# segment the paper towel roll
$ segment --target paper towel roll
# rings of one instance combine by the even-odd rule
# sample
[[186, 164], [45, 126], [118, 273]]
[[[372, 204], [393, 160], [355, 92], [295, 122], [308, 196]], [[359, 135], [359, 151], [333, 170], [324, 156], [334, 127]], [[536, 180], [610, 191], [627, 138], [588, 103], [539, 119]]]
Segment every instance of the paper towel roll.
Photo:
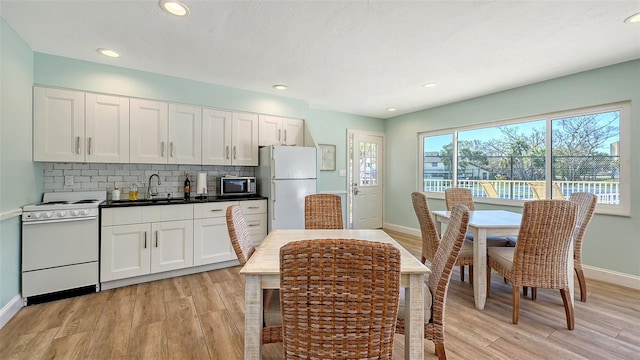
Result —
[[196, 190], [197, 194], [207, 194], [207, 173], [198, 173], [197, 178], [196, 186]]

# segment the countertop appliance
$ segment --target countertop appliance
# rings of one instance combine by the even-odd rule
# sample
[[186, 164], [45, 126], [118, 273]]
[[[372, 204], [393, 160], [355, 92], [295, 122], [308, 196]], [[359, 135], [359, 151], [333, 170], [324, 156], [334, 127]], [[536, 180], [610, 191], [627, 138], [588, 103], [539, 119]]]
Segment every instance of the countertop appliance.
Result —
[[224, 176], [220, 178], [220, 191], [219, 195], [223, 197], [230, 196], [248, 196], [256, 194], [256, 177]]
[[100, 289], [98, 272], [99, 268], [99, 205], [106, 200], [106, 191], [86, 191], [82, 192], [62, 192], [44, 193], [42, 202], [22, 207], [22, 296], [25, 307], [36, 296], [51, 294], [82, 288], [94, 287], [96, 292]]
[[279, 146], [269, 146], [259, 149], [259, 165], [256, 171], [258, 182], [258, 194], [268, 198], [268, 231], [276, 229], [304, 229], [304, 200], [306, 195], [316, 194], [317, 160], [315, 147]]

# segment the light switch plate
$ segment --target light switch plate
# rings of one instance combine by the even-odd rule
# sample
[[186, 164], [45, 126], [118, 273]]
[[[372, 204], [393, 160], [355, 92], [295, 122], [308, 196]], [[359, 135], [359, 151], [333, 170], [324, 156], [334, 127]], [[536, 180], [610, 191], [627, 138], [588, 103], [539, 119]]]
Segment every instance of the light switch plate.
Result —
[[71, 174], [70, 176], [65, 176], [64, 178], [65, 182], [65, 186], [73, 186], [74, 184], [74, 178]]
[[346, 175], [346, 170], [342, 169], [340, 169], [339, 172], [339, 176], [341, 177], [345, 177]]

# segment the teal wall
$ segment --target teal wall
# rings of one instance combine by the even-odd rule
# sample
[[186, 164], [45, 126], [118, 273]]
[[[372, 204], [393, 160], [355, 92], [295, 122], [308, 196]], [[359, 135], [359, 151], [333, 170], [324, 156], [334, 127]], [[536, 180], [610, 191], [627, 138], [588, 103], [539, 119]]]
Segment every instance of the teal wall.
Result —
[[[385, 125], [387, 139], [386, 156], [387, 160], [386, 175], [386, 223], [417, 229], [418, 225], [411, 206], [410, 193], [418, 189], [418, 133], [422, 132], [477, 124], [622, 101], [631, 101], [631, 176], [632, 192], [630, 217], [603, 215], [595, 216], [585, 236], [583, 247], [583, 262], [588, 265], [633, 275], [640, 275], [640, 193], [640, 141], [640, 86], [640, 60], [620, 64], [546, 81], [523, 87], [388, 119]], [[445, 209], [444, 201], [430, 200], [434, 210]]]
[[[40, 200], [43, 186], [43, 172], [41, 166], [32, 162], [32, 104], [33, 54], [29, 46], [0, 18], [0, 213], [9, 213], [23, 206]], [[20, 217], [16, 216], [0, 221], [0, 309], [20, 293]]]

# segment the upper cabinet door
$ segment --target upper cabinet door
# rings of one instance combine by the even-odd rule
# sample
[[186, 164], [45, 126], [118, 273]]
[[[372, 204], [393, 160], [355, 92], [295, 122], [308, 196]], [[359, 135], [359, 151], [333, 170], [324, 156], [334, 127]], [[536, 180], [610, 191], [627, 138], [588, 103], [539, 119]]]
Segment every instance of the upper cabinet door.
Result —
[[33, 161], [83, 162], [85, 158], [85, 150], [84, 146], [85, 140], [84, 96], [83, 92], [50, 88], [34, 87], [33, 142]]
[[125, 97], [97, 94], [91, 93], [85, 93], [86, 109], [86, 128], [85, 153], [87, 162], [114, 163], [129, 163], [129, 98]]
[[231, 150], [232, 112], [205, 108], [204, 107], [202, 119], [202, 165], [231, 165]]
[[297, 146], [304, 146], [304, 120], [298, 119], [287, 118], [283, 118], [282, 121], [283, 127], [282, 125], [283, 130], [282, 145]]
[[282, 121], [280, 117], [273, 116], [269, 115], [264, 115], [260, 114], [259, 117], [259, 146], [281, 145], [282, 141]]
[[202, 108], [197, 106], [169, 104], [169, 129], [168, 152], [168, 164], [201, 164], [201, 146], [202, 114]]
[[147, 163], [158, 164], [167, 163], [169, 150], [167, 133], [168, 129], [168, 104], [162, 102], [131, 98], [130, 101], [130, 163]]
[[232, 134], [232, 147], [231, 151], [232, 163], [234, 165], [253, 166], [258, 166], [258, 114], [235, 112], [233, 113]]

